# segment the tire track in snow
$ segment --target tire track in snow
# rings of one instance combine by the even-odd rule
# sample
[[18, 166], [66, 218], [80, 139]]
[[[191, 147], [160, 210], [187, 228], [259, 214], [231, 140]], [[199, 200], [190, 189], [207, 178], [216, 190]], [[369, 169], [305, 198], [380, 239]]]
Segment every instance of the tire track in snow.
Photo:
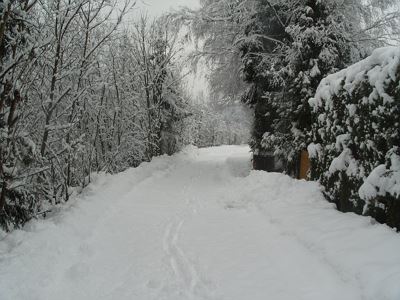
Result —
[[192, 177], [189, 184], [184, 186], [181, 193], [183, 199], [187, 199], [185, 204], [185, 208], [182, 213], [178, 214], [175, 219], [168, 224], [164, 233], [163, 248], [168, 258], [170, 266], [177, 280], [182, 287], [182, 292], [190, 299], [215, 299], [212, 294], [208, 286], [201, 277], [201, 274], [196, 266], [188, 257], [184, 250], [179, 245], [179, 241], [182, 229], [185, 223], [186, 218], [188, 218], [192, 215], [197, 213], [197, 204], [194, 198], [190, 196], [189, 188], [193, 184], [194, 178]]
[[169, 262], [174, 274], [182, 287], [182, 292], [191, 299], [214, 299], [211, 294], [207, 286], [202, 279], [200, 273], [195, 265], [190, 260], [183, 249], [179, 245], [179, 239], [185, 220], [183, 219], [179, 221], [172, 221], [166, 228], [164, 237], [163, 246], [165, 252], [169, 258]]

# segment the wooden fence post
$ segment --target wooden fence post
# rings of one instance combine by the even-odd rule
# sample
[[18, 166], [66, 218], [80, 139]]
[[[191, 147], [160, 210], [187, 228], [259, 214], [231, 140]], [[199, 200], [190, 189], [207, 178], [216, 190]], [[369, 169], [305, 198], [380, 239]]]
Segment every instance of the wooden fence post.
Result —
[[307, 180], [307, 176], [310, 169], [310, 161], [308, 151], [304, 150], [301, 152], [300, 165], [299, 179], [303, 179]]

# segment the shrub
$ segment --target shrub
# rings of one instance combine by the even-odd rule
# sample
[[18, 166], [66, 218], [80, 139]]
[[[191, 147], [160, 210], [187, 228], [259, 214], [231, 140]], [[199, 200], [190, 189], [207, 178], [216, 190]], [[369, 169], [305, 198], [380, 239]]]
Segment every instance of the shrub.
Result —
[[311, 159], [311, 179], [320, 181], [325, 188], [325, 194], [328, 200], [336, 203], [339, 210], [346, 212], [350, 211], [375, 217], [379, 221], [400, 229], [400, 126], [400, 47], [387, 47], [375, 50], [371, 56], [362, 61], [323, 79], [314, 98], [309, 101], [313, 111], [312, 139], [314, 142], [308, 148]]

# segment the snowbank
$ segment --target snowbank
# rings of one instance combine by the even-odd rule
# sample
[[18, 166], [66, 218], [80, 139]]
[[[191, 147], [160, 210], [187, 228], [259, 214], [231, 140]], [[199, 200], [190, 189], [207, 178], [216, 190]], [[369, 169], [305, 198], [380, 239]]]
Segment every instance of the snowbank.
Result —
[[[25, 228], [2, 237], [0, 241], [0, 300], [132, 300], [199, 300], [204, 299], [227, 300], [293, 300], [355, 300], [400, 300], [400, 236], [386, 226], [378, 224], [368, 217], [340, 213], [321, 195], [321, 187], [315, 182], [298, 181], [282, 174], [251, 171], [249, 147], [224, 147], [205, 149], [188, 148], [173, 157], [164, 156], [117, 175], [101, 174], [69, 208], [47, 220], [30, 222]], [[246, 164], [247, 176], [243, 178]]]

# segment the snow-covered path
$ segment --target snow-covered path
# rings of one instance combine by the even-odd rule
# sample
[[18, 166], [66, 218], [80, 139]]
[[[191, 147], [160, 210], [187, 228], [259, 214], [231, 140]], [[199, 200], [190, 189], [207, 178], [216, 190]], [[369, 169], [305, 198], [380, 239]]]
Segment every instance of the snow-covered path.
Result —
[[221, 147], [206, 149], [188, 148], [183, 152], [172, 157], [164, 157], [117, 175], [100, 175], [90, 187], [67, 209], [47, 220], [32, 222], [22, 231], [17, 231], [0, 239], [0, 300], [99, 300], [103, 299], [128, 300], [164, 299], [169, 300], [211, 299], [220, 300], [333, 300], [400, 299], [400, 236], [385, 226], [372, 223], [370, 219], [350, 214], [341, 214], [323, 199], [317, 184], [292, 180], [284, 175], [250, 171], [250, 155], [247, 147]]

